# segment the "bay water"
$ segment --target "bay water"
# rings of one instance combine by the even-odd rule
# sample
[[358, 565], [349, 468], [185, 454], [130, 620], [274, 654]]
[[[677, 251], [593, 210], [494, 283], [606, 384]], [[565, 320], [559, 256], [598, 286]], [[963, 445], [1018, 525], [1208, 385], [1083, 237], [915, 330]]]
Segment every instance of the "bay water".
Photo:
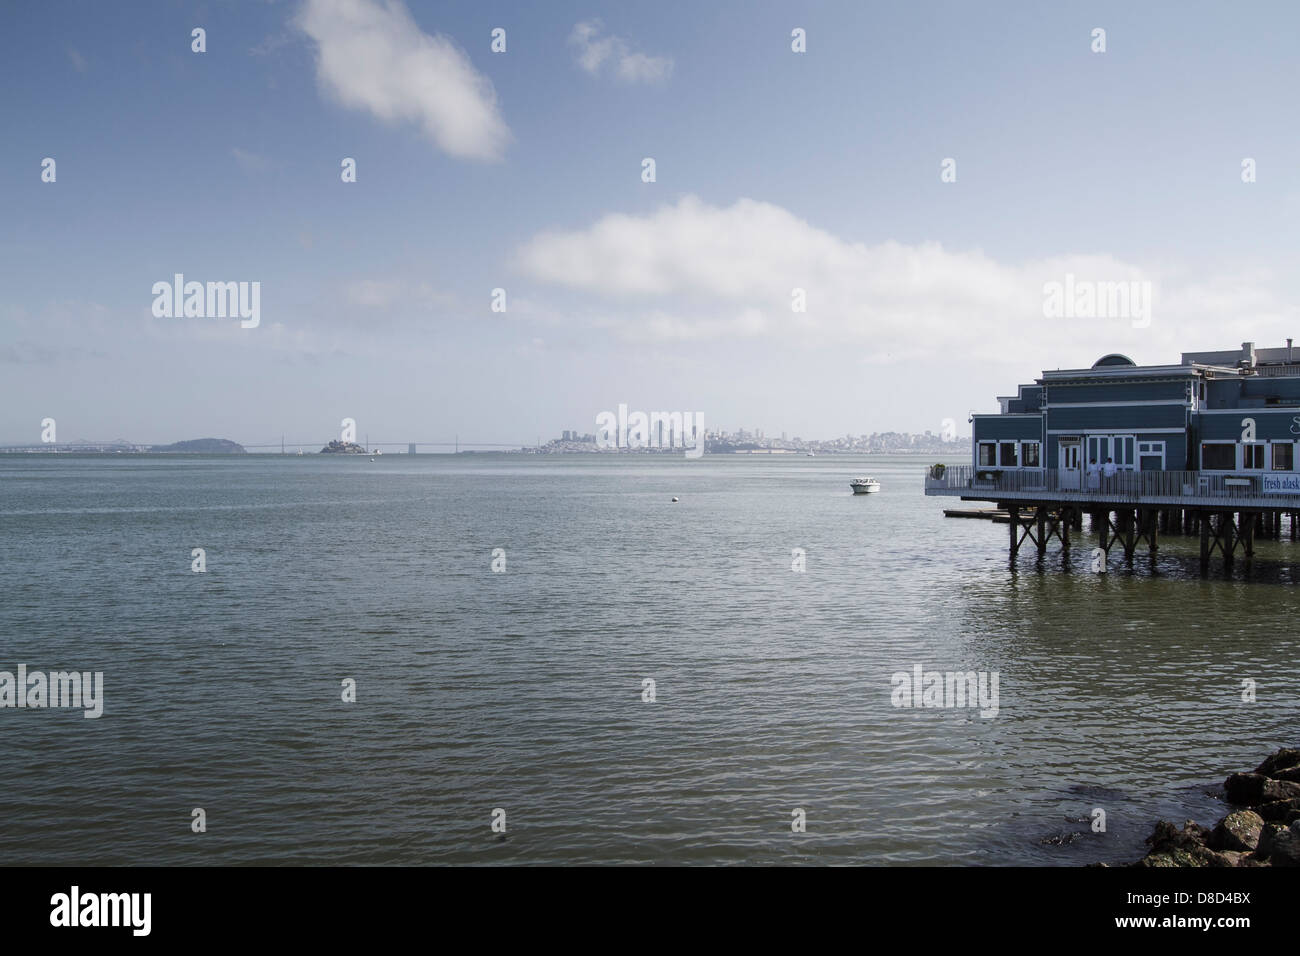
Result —
[[[0, 708], [0, 743], [8, 772], [0, 794], [0, 851], [6, 864], [670, 864], [1069, 865], [1136, 860], [1156, 818], [1212, 823], [1225, 812], [1215, 785], [1300, 735], [1300, 543], [1260, 541], [1255, 561], [1201, 575], [1195, 540], [1165, 537], [1154, 565], [1140, 554], [1130, 570], [1116, 548], [1106, 575], [1091, 571], [1091, 537], [1008, 561], [1007, 525], [943, 517], [944, 508], [985, 506], [922, 496], [925, 461], [913, 456], [408, 455], [404, 456], [0, 456], [0, 670], [103, 672], [103, 716], [87, 720], [78, 709]], [[999, 674], [996, 716], [968, 707], [898, 707], [891, 676], [915, 669]], [[881, 479], [881, 494], [854, 497], [847, 482], [861, 473]], [[192, 571], [193, 549], [203, 548], [206, 571]]]

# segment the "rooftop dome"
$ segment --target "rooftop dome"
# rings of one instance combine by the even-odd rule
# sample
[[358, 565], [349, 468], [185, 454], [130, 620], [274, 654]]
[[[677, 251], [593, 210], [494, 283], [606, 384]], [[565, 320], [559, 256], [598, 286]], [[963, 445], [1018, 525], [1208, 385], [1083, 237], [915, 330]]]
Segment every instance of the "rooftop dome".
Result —
[[1122, 366], [1136, 367], [1136, 363], [1127, 356], [1117, 353], [1110, 353], [1100, 358], [1093, 364], [1092, 368]]

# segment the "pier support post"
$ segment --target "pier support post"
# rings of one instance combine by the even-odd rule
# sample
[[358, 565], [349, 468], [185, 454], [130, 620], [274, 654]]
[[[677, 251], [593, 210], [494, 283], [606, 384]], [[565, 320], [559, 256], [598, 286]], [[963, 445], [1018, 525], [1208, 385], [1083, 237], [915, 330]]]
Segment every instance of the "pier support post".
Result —
[[1203, 569], [1208, 567], [1210, 555], [1210, 548], [1209, 523], [1198, 518], [1200, 526], [1200, 561]]
[[1139, 535], [1145, 537], [1148, 543], [1150, 556], [1154, 558], [1158, 549], [1158, 527], [1160, 523], [1158, 519], [1158, 512], [1148, 509], [1144, 510], [1139, 509]]
[[1118, 511], [1119, 525], [1119, 531], [1126, 561], [1131, 562], [1133, 558], [1136, 542], [1134, 514], [1133, 510], [1126, 508]]

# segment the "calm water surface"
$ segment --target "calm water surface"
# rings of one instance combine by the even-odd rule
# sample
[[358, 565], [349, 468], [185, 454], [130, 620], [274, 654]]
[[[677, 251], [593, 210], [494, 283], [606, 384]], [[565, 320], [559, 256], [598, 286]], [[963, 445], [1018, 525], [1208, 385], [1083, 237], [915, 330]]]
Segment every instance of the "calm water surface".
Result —
[[[1155, 818], [1218, 818], [1222, 805], [1206, 791], [1299, 735], [1298, 544], [1263, 542], [1253, 565], [1202, 577], [1192, 540], [1164, 538], [1158, 563], [1091, 574], [1087, 547], [1008, 563], [1006, 525], [943, 518], [943, 508], [980, 506], [923, 497], [920, 458], [393, 456], [379, 457], [0, 457], [0, 669], [103, 671], [106, 708], [98, 721], [65, 710], [0, 710], [0, 742], [8, 769], [0, 797], [0, 853], [5, 864], [400, 863], [790, 863], [1074, 865], [1136, 858]], [[892, 707], [890, 674], [914, 666], [1000, 672], [1000, 713]], [[864, 472], [883, 480], [881, 495], [853, 497], [846, 482]], [[1096, 807], [1107, 811], [1107, 833], [1094, 835], [1085, 821]], [[508, 813], [504, 841], [488, 827], [496, 807]], [[192, 808], [206, 809], [208, 832], [190, 832]], [[193, 547], [206, 549], [207, 573], [190, 572]], [[1256, 680], [1258, 703], [1241, 702], [1241, 679]], [[357, 680], [357, 703], [340, 701], [342, 679]], [[807, 573], [791, 572], [792, 548], [806, 549]], [[807, 833], [791, 833], [792, 809], [807, 811]], [[506, 573], [491, 573], [492, 549], [506, 551]], [[642, 679], [656, 681], [657, 701], [642, 702]]]

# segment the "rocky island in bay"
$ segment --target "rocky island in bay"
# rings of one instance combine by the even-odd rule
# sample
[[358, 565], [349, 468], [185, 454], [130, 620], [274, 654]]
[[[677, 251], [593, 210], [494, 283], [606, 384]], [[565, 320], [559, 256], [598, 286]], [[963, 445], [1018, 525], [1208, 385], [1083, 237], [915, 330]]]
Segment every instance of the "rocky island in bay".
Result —
[[322, 448], [320, 453], [324, 454], [328, 453], [339, 454], [367, 454], [367, 450], [363, 446], [353, 442], [335, 440], [331, 440], [327, 445]]

